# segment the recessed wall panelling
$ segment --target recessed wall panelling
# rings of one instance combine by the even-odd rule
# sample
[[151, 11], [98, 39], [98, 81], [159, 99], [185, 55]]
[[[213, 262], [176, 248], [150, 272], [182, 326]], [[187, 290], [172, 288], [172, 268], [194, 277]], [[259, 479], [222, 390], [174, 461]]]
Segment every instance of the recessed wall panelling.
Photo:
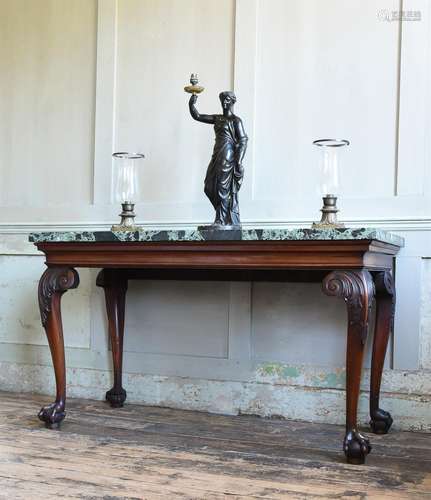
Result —
[[431, 162], [431, 65], [423, 62], [431, 60], [431, 3], [427, 0], [403, 0], [402, 7], [405, 15], [420, 17], [420, 21], [402, 22], [401, 63], [400, 76], [399, 133], [398, 158], [398, 170], [396, 191], [398, 196], [431, 196], [431, 178], [429, 166]]
[[199, 98], [197, 106], [201, 113], [219, 113], [218, 92], [232, 89], [234, 40], [234, 0], [190, 0], [186, 2], [174, 0], [121, 0], [118, 4], [118, 44], [117, 49], [115, 146], [117, 150], [143, 150], [146, 155], [143, 193], [145, 202], [204, 202], [203, 181], [210, 158], [214, 136], [212, 126], [193, 121], [189, 114], [188, 103], [189, 96], [183, 89], [188, 82], [191, 72], [198, 73], [205, 91]]
[[[347, 331], [347, 316], [345, 303], [341, 300], [325, 296], [322, 292], [320, 284], [295, 283], [252, 283], [252, 351], [254, 360], [270, 362], [275, 361], [291, 364], [299, 364], [343, 366], [345, 362]], [[370, 329], [365, 349], [364, 366], [369, 368], [371, 363], [372, 346], [374, 331], [375, 312], [373, 308], [370, 321]], [[392, 353], [392, 346], [388, 346], [385, 362], [385, 368], [391, 367]]]
[[1, 66], [0, 89], [0, 175], [2, 180], [0, 190], [0, 204], [4, 206], [33, 206], [51, 204], [71, 204], [91, 201], [93, 149], [94, 145], [94, 106], [97, 0], [15, 0], [1, 2], [0, 31], [0, 58]]
[[330, 364], [338, 366], [344, 365], [345, 351], [346, 323], [347, 319], [344, 303], [335, 299], [326, 297], [322, 292], [320, 284], [312, 284], [254, 283], [252, 291], [252, 341], [253, 357], [258, 360], [268, 361], [272, 360], [288, 363]]
[[[2, 270], [0, 278], [0, 301], [1, 305], [0, 328], [0, 343], [8, 343], [38, 345], [47, 345], [46, 336], [41, 324], [38, 302], [38, 282], [45, 268], [44, 259], [40, 257], [0, 256], [0, 266]], [[80, 272], [80, 288], [68, 292], [62, 299], [62, 311], [64, 326], [65, 345], [69, 347], [84, 348], [90, 348], [90, 303], [91, 287], [90, 271], [83, 268]]]
[[369, 197], [394, 195], [398, 64], [398, 23], [379, 20], [378, 12], [382, 10], [395, 11], [399, 9], [399, 0], [326, 0], [260, 0], [258, 18], [259, 28], [257, 58], [255, 153], [256, 174], [254, 195], [256, 199], [315, 196], [317, 185], [317, 161], [311, 143], [316, 138], [339, 137], [351, 140], [351, 146], [341, 166], [341, 192], [344, 196]]
[[202, 356], [226, 358], [228, 353], [229, 287], [229, 283], [217, 282], [178, 282], [172, 281], [164, 282], [152, 281], [138, 282], [130, 281], [127, 297], [127, 304], [125, 346], [125, 351], [159, 354]]
[[421, 295], [421, 330], [420, 343], [421, 347], [420, 352], [420, 367], [426, 369], [431, 369], [431, 285], [431, 258], [427, 258], [422, 260], [423, 272], [423, 277]]

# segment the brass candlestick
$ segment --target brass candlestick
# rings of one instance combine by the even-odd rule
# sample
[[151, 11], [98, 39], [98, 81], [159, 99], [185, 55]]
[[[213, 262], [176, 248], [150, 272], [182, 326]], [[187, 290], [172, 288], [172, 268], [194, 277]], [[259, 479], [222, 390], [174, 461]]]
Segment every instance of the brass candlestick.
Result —
[[351, 143], [344, 139], [318, 139], [312, 143], [319, 148], [321, 152], [320, 157], [320, 190], [323, 196], [323, 203], [321, 221], [312, 223], [312, 228], [319, 229], [344, 228], [344, 224], [337, 220], [338, 207], [337, 206], [337, 195], [339, 186], [338, 177], [338, 151]]
[[136, 215], [134, 211], [134, 203], [125, 202], [121, 204], [122, 208], [122, 212], [118, 215], [122, 218], [121, 219], [119, 224], [115, 224], [111, 227], [111, 231], [115, 232], [116, 231], [138, 231], [140, 228], [137, 226], [135, 226], [135, 222], [134, 220]]
[[203, 92], [204, 91], [204, 87], [198, 85], [198, 78], [197, 74], [192, 73], [190, 79], [190, 84], [192, 85], [188, 85], [184, 87], [185, 92], [193, 94], [199, 94]]
[[339, 211], [336, 204], [337, 200], [336, 196], [330, 194], [322, 197], [323, 203], [323, 207], [321, 208], [322, 216], [320, 222], [314, 222], [311, 228], [318, 229], [344, 228], [346, 226], [337, 220], [337, 212]]
[[121, 219], [119, 224], [114, 224], [111, 229], [113, 231], [138, 231], [140, 228], [136, 226], [134, 221], [135, 217], [134, 207], [136, 202], [140, 200], [141, 194], [139, 178], [140, 177], [139, 170], [141, 169], [140, 165], [145, 156], [141, 153], [117, 152], [112, 155], [115, 160], [112, 171], [112, 178], [113, 194], [116, 202], [121, 203], [122, 211], [119, 215]]

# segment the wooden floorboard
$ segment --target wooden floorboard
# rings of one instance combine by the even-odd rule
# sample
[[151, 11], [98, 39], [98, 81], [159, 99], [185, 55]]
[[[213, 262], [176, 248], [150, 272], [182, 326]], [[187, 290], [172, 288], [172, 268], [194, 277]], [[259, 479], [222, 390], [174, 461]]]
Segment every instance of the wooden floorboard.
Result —
[[282, 420], [272, 420], [249, 416], [234, 417], [127, 404], [123, 409], [112, 409], [104, 403], [84, 400], [70, 400], [67, 417], [60, 430], [48, 430], [35, 418], [39, 407], [51, 398], [0, 392], [0, 499], [68, 498], [113, 500], [120, 499], [344, 499], [431, 499], [431, 434], [392, 432], [385, 436], [371, 435], [373, 449], [364, 467], [345, 464], [341, 449], [343, 427]]

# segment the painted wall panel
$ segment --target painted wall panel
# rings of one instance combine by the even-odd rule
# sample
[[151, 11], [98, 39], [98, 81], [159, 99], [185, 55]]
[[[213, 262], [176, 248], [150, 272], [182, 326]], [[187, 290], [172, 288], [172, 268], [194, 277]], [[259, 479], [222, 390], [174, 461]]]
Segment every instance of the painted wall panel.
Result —
[[[47, 345], [46, 336], [41, 324], [38, 302], [38, 282], [45, 268], [42, 257], [35, 256], [29, 257], [5, 255], [0, 255], [0, 262], [0, 301], [1, 305], [0, 324], [0, 342], [30, 345]], [[76, 348], [90, 348], [90, 300], [92, 285], [90, 278], [90, 270], [80, 270], [80, 285], [78, 289], [67, 292], [62, 301], [62, 313], [63, 313], [65, 345]]]
[[252, 326], [253, 350], [254, 358], [258, 360], [273, 360], [285, 363], [304, 363], [331, 364], [337, 366], [343, 365], [345, 356], [346, 323], [347, 317], [343, 302], [324, 296], [320, 284], [303, 284], [253, 283]]
[[95, 63], [97, 0], [15, 0], [1, 2], [0, 31], [0, 61], [1, 67], [0, 94], [0, 175], [2, 180], [0, 190], [0, 205], [19, 207], [50, 206], [51, 212], [54, 205], [87, 203], [91, 201], [94, 126]]
[[173, 281], [163, 282], [152, 281], [136, 282], [131, 281], [129, 285], [127, 305], [125, 351], [172, 355], [204, 356], [224, 358], [228, 355], [229, 283], [195, 282], [177, 282]]
[[420, 368], [430, 370], [431, 368], [431, 258], [427, 258], [422, 260], [422, 275], [421, 298], [421, 305], [420, 324], [421, 332], [419, 344], [420, 352]]
[[402, 43], [401, 48], [399, 123], [398, 167], [396, 192], [398, 196], [420, 196], [431, 194], [431, 177], [430, 173], [431, 153], [431, 101], [430, 97], [431, 79], [431, 65], [423, 63], [431, 59], [431, 40], [429, 36], [431, 24], [430, 13], [430, 3], [426, 0], [403, 0], [403, 11], [417, 17], [420, 21], [403, 22], [401, 28]]
[[383, 22], [377, 17], [380, 9], [396, 10], [400, 6], [398, 0], [382, 0], [377, 3], [373, 0], [334, 0], [322, 1], [273, 0], [260, 2], [258, 16], [259, 28], [257, 58], [255, 147], [256, 159], [255, 199], [316, 197], [318, 185], [317, 160], [311, 141], [326, 137], [339, 137], [351, 140], [350, 150], [342, 161], [340, 172], [340, 192], [345, 196], [359, 197], [392, 196], [394, 189], [396, 137], [398, 58], [398, 23]]
[[144, 170], [145, 180], [143, 189], [145, 201], [154, 203], [171, 201], [191, 203], [204, 200], [203, 183], [207, 166], [210, 160], [214, 133], [211, 126], [193, 121], [189, 114], [188, 103], [189, 95], [182, 90], [188, 82], [191, 72], [197, 72], [206, 90], [199, 99], [197, 106], [201, 113], [220, 113], [218, 92], [232, 89], [234, 41], [234, 2], [230, 0], [191, 0], [184, 2], [169, 0], [122, 0], [118, 5], [118, 19], [117, 78], [115, 147], [119, 150], [143, 150], [147, 155]]

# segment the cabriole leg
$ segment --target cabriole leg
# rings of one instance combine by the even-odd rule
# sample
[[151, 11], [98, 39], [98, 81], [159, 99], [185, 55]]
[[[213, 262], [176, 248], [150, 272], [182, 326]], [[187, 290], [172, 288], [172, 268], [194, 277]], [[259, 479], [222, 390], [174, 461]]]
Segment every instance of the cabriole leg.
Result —
[[124, 334], [125, 308], [125, 301], [127, 289], [127, 280], [123, 271], [114, 269], [103, 269], [99, 274], [97, 278], [97, 285], [104, 288], [109, 334], [113, 358], [114, 380], [114, 385], [106, 394], [106, 399], [112, 407], [123, 407], [127, 394], [122, 385], [123, 338]]
[[326, 295], [342, 297], [347, 306], [348, 316], [347, 346], [346, 359], [346, 433], [343, 445], [344, 452], [349, 463], [358, 464], [364, 463], [366, 456], [371, 450], [370, 442], [357, 430], [357, 412], [364, 348], [368, 333], [370, 312], [374, 296], [374, 284], [370, 273], [366, 270], [356, 270], [346, 271], [342, 270], [330, 273], [323, 281], [323, 290]]
[[374, 278], [376, 293], [376, 322], [373, 345], [371, 373], [370, 396], [370, 422], [371, 430], [377, 434], [386, 434], [391, 426], [393, 421], [391, 415], [379, 407], [380, 390], [383, 367], [389, 338], [393, 329], [393, 325], [395, 309], [395, 288], [392, 276], [390, 272], [386, 271], [377, 273]]
[[42, 324], [46, 332], [52, 357], [54, 367], [56, 382], [56, 397], [55, 402], [41, 409], [38, 416], [45, 424], [48, 428], [58, 427], [60, 423], [65, 417], [66, 389], [66, 372], [63, 333], [61, 311], [61, 297], [68, 289], [75, 288], [79, 285], [79, 276], [75, 269], [69, 268], [64, 268], [52, 267], [45, 270], [39, 282], [39, 304]]

